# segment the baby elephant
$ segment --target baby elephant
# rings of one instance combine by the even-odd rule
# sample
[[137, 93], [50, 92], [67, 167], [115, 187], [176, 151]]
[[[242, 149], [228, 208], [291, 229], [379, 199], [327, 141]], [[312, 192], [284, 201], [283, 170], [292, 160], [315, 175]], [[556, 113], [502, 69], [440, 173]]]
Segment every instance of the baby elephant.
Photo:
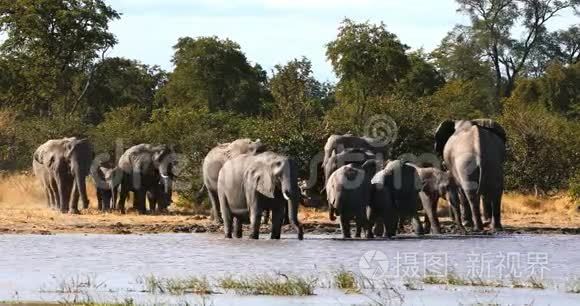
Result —
[[334, 214], [340, 217], [340, 222], [343, 238], [351, 238], [350, 221], [354, 219], [356, 223], [356, 238], [361, 238], [361, 229], [365, 230], [366, 238], [373, 238], [374, 236], [367, 218], [367, 208], [370, 202], [371, 188], [371, 180], [376, 168], [376, 164], [373, 160], [365, 162], [362, 167], [350, 164], [343, 166], [330, 175], [326, 187], [327, 196], [330, 210], [330, 219], [334, 220]]
[[373, 223], [377, 220], [382, 220], [388, 238], [396, 235], [400, 220], [411, 218], [416, 235], [423, 235], [423, 230], [417, 212], [420, 208], [418, 204], [418, 195], [421, 188], [421, 181], [415, 167], [400, 160], [389, 161], [386, 167], [375, 175], [372, 180], [373, 192], [370, 215]]
[[116, 168], [110, 168], [101, 166], [96, 169], [93, 174], [93, 178], [97, 189], [98, 211], [107, 211], [115, 208], [117, 200], [118, 192], [118, 187], [120, 184], [122, 176], [120, 169]]

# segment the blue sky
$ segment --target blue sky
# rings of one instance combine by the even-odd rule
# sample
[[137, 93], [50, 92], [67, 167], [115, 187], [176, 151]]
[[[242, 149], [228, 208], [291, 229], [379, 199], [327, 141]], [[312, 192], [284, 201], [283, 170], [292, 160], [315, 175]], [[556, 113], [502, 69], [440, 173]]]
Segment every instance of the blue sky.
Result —
[[[467, 18], [456, 12], [457, 6], [455, 0], [162, 0], [108, 0], [109, 4], [124, 16], [110, 26], [120, 42], [108, 56], [122, 56], [139, 60], [150, 65], [156, 64], [168, 70], [173, 69], [170, 61], [173, 54], [172, 47], [179, 37], [189, 36], [194, 37], [215, 35], [237, 41], [250, 61], [259, 63], [269, 71], [274, 65], [284, 63], [291, 59], [305, 56], [312, 60], [315, 76], [322, 81], [334, 81], [334, 75], [325, 55], [325, 44], [335, 38], [340, 21], [347, 17], [357, 21], [385, 22], [389, 31], [398, 35], [401, 41], [415, 48], [432, 50], [455, 24], [468, 22]], [[569, 15], [553, 22], [553, 26], [562, 26], [579, 20]]]

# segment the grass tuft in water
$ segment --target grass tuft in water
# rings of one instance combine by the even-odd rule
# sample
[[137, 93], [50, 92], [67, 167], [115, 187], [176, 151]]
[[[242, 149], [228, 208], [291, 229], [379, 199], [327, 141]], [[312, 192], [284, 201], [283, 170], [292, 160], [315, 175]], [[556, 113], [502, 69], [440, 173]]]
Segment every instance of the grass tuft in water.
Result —
[[580, 294], [580, 278], [573, 278], [575, 279], [571, 279], [566, 285], [566, 292], [569, 293]]
[[280, 274], [275, 277], [267, 275], [252, 277], [243, 277], [239, 278], [229, 277], [225, 277], [218, 280], [218, 286], [226, 290], [231, 290], [237, 294], [246, 295], [261, 295], [284, 296], [305, 296], [314, 295], [314, 290], [318, 279], [289, 276], [282, 274]]
[[357, 276], [353, 272], [342, 269], [335, 272], [333, 276], [333, 283], [335, 287], [342, 290], [346, 293], [350, 294], [361, 293], [361, 287], [357, 280]]
[[212, 293], [211, 286], [208, 280], [204, 277], [170, 278], [172, 279], [161, 278], [151, 275], [149, 276], [140, 278], [137, 282], [143, 284], [145, 292], [156, 294], [167, 294], [178, 295], [191, 294], [206, 295]]

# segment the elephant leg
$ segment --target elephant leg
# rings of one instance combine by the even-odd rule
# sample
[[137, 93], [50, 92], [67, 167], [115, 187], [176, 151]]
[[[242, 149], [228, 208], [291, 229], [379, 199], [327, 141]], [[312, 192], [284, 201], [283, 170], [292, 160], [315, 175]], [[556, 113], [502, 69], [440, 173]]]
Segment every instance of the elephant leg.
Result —
[[147, 197], [147, 200], [149, 204], [149, 209], [151, 213], [157, 212], [158, 207], [157, 204], [157, 194], [151, 191], [146, 193]]
[[422, 226], [418, 215], [416, 214], [412, 216], [411, 221], [416, 235], [420, 236], [424, 235], [424, 231]]
[[430, 197], [424, 194], [420, 194], [421, 199], [426, 216], [425, 217], [425, 231], [430, 230], [431, 233], [439, 235], [441, 232], [440, 225], [437, 214], [437, 207], [438, 197], [434, 196]]
[[490, 225], [492, 220], [491, 221], [492, 208], [491, 210], [492, 201], [490, 196], [486, 194], [482, 194], [481, 196], [481, 200], [483, 212], [483, 218], [482, 222], [484, 227]]
[[70, 184], [65, 180], [67, 179], [60, 178], [57, 182], [59, 198], [60, 206], [60, 211], [63, 213], [68, 213], [69, 207], [68, 207], [70, 199], [71, 190], [70, 189]]
[[495, 232], [504, 230], [501, 221], [501, 204], [503, 191], [498, 191], [493, 198], [493, 200], [490, 205], [492, 209], [492, 230]]
[[49, 203], [49, 207], [54, 209], [54, 208], [58, 207], [58, 197], [53, 185], [52, 184], [51, 180], [49, 179], [46, 183], [46, 188], [48, 196]]
[[97, 199], [97, 209], [100, 211], [104, 211], [103, 194], [103, 190], [101, 189], [97, 189], [96, 193]]
[[125, 212], [125, 205], [129, 190], [128, 180], [125, 178], [123, 178], [123, 182], [121, 183], [118, 202], [115, 208], [118, 209], [123, 215]]
[[224, 230], [225, 238], [227, 239], [231, 239], [232, 237], [232, 221], [233, 223], [231, 211], [228, 206], [228, 203], [226, 198], [224, 194], [219, 194], [219, 201], [221, 213], [221, 217], [223, 221]]
[[377, 219], [374, 223], [374, 227], [373, 230], [374, 236], [379, 237], [384, 237], [385, 233], [385, 225], [382, 219], [378, 220]]
[[73, 184], [72, 189], [72, 195], [70, 205], [69, 213], [72, 214], [79, 214], [78, 205], [80, 194], [76, 184]]
[[340, 224], [343, 237], [344, 238], [346, 239], [351, 237], [350, 218], [343, 213], [342, 213], [339, 218], [340, 218]]
[[262, 210], [259, 206], [260, 205], [255, 205], [255, 209], [250, 209], [250, 217], [251, 231], [250, 238], [253, 239], [259, 239], [260, 228], [261, 224]]
[[[471, 215], [474, 226], [474, 228], [473, 226], [474, 231], [478, 232], [483, 230], [483, 224], [481, 219], [480, 204], [480, 197], [476, 190], [471, 190], [473, 191], [466, 191], [466, 196], [469, 203], [469, 205], [471, 209], [472, 215]], [[465, 216], [468, 217], [470, 216]]]
[[223, 222], [220, 211], [221, 209], [218, 193], [217, 191], [212, 190], [208, 188], [208, 195], [212, 209], [211, 216], [214, 222], [216, 222], [219, 224], [223, 223]]
[[387, 213], [389, 214], [384, 217], [386, 235], [390, 238], [396, 236], [398, 227], [399, 225], [400, 219], [397, 213], [396, 212]]
[[460, 194], [460, 208], [462, 224], [467, 227], [473, 227], [474, 225], [472, 218], [472, 212], [471, 207], [469, 203], [469, 201], [465, 193], [465, 191], [461, 191]]
[[49, 181], [49, 185], [50, 191], [52, 195], [53, 201], [53, 208], [60, 210], [62, 205], [62, 201], [60, 197], [60, 194], [58, 184], [56, 179], [52, 177], [51, 177]]
[[272, 209], [271, 228], [271, 239], [275, 239], [277, 240], [281, 238], [281, 236], [283, 220], [287, 214], [285, 214], [285, 209], [276, 208], [278, 209]]
[[233, 233], [235, 238], [242, 238], [243, 234], [242, 224], [242, 220], [240, 218], [236, 217], [234, 217], [233, 220], [233, 229], [234, 233]]
[[140, 214], [144, 214], [147, 212], [145, 204], [146, 200], [146, 192], [143, 190], [136, 190], [134, 193], [133, 206]]
[[355, 238], [361, 238], [362, 234], [362, 231], [363, 227], [361, 221], [361, 219], [358, 215], [355, 219]]
[[331, 221], [335, 221], [336, 219], [335, 211], [334, 207], [330, 206], [329, 209], [329, 220]]

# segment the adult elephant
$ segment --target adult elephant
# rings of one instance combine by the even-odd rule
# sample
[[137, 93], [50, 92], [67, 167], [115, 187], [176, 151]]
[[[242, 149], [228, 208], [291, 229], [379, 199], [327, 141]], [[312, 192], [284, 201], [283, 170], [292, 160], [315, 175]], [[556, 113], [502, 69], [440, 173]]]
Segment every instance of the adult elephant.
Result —
[[253, 141], [250, 139], [239, 139], [229, 143], [220, 144], [212, 149], [204, 159], [202, 167], [202, 174], [204, 187], [203, 188], [207, 190], [209, 199], [212, 207], [212, 218], [219, 223], [221, 223], [220, 205], [218, 195], [218, 181], [219, 173], [225, 162], [242, 154], [256, 154], [264, 151], [265, 147], [260, 140]]
[[171, 202], [172, 190], [172, 182], [173, 176], [172, 169], [175, 162], [175, 155], [172, 149], [166, 145], [155, 146], [150, 144], [142, 144], [131, 147], [119, 158], [118, 167], [122, 173], [119, 197], [117, 205], [117, 209], [124, 213], [125, 211], [125, 203], [129, 192], [133, 192], [134, 196], [133, 201], [133, 206], [139, 213], [147, 213], [146, 202], [147, 192], [160, 192], [159, 199], [167, 204]]
[[386, 158], [390, 148], [390, 144], [370, 137], [362, 137], [354, 136], [350, 134], [340, 135], [330, 135], [327, 141], [324, 148], [323, 168], [325, 167], [332, 154], [333, 151], [338, 154], [349, 148], [353, 148], [365, 151], [370, 151], [376, 154], [382, 153], [382, 158]]
[[372, 227], [367, 218], [367, 209], [370, 205], [372, 187], [371, 180], [376, 172], [377, 165], [374, 160], [369, 160], [361, 166], [350, 164], [341, 167], [331, 174], [326, 185], [326, 190], [329, 206], [329, 216], [331, 220], [335, 220], [334, 214], [340, 217], [340, 222], [343, 238], [351, 238], [350, 222], [354, 219], [356, 223], [356, 237], [361, 238], [361, 229], [364, 229], [367, 238], [373, 238]]
[[442, 156], [453, 178], [468, 202], [475, 231], [481, 231], [483, 227], [480, 209], [480, 200], [482, 201], [486, 218], [491, 218], [491, 226], [494, 231], [502, 230], [501, 217], [501, 202], [504, 185], [504, 174], [503, 169], [506, 153], [506, 134], [504, 129], [495, 121], [488, 119], [479, 119], [471, 121], [463, 120], [454, 121], [446, 120], [440, 124], [435, 135], [435, 151]]
[[78, 204], [79, 198], [82, 200], [84, 210], [89, 207], [89, 202], [86, 189], [86, 177], [89, 175], [92, 161], [94, 154], [92, 146], [88, 140], [73, 137], [53, 140], [50, 140], [38, 147], [33, 156], [33, 169], [35, 174], [40, 180], [47, 198], [48, 205], [56, 208], [64, 213], [69, 212], [75, 214], [79, 213]]
[[258, 239], [262, 215], [265, 209], [270, 210], [272, 214], [271, 227], [271, 239], [280, 239], [285, 209], [287, 207], [291, 223], [298, 233], [298, 239], [303, 240], [303, 229], [298, 220], [298, 207], [300, 195], [297, 179], [297, 167], [294, 161], [286, 156], [271, 152], [264, 152], [257, 154], [243, 154], [227, 161], [223, 166], [219, 174], [218, 183], [218, 193], [226, 238], [232, 238], [232, 228], [236, 237], [240, 238], [242, 234], [242, 223], [249, 220], [252, 232], [250, 236], [253, 239]]
[[327, 182], [332, 174], [338, 169], [348, 164], [353, 164], [361, 166], [368, 160], [375, 160], [377, 157], [373, 152], [364, 150], [357, 148], [348, 148], [341, 152], [337, 153], [333, 150], [328, 160], [324, 165], [325, 182]]

